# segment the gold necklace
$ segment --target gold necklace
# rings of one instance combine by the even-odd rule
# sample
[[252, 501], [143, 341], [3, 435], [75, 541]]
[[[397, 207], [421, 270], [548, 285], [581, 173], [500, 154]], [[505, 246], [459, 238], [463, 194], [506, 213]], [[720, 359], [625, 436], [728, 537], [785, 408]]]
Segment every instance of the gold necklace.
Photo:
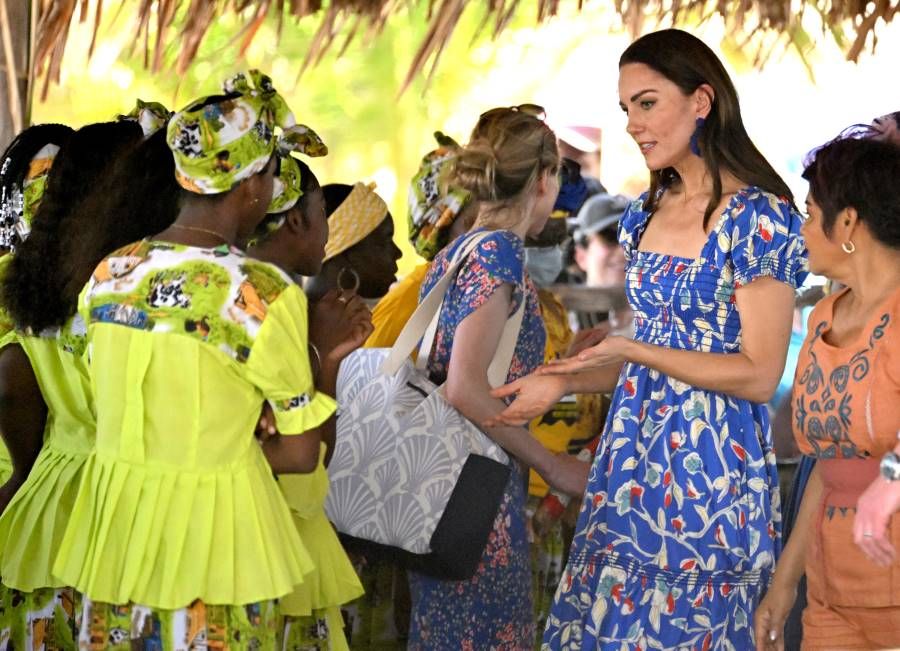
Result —
[[229, 240], [225, 236], [218, 232], [200, 227], [189, 226], [177, 224], [171, 224], [170, 228], [202, 233], [214, 236], [220, 239], [225, 243], [229, 243]]

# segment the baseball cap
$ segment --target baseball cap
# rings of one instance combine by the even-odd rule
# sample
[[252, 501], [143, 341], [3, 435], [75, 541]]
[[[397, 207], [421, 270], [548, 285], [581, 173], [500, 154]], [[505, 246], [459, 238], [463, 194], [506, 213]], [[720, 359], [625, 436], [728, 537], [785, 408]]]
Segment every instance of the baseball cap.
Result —
[[600, 193], [589, 198], [580, 209], [574, 221], [576, 240], [602, 231], [619, 222], [630, 202], [628, 198], [622, 195], [612, 195], [605, 193]]

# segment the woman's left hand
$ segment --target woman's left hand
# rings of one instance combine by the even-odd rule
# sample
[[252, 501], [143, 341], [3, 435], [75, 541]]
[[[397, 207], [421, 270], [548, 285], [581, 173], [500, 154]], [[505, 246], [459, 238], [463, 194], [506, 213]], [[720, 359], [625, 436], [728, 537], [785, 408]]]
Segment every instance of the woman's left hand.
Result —
[[893, 514], [900, 510], [900, 481], [891, 481], [879, 476], [869, 486], [859, 498], [853, 527], [854, 541], [874, 563], [883, 567], [890, 566], [895, 560], [895, 550], [888, 536], [888, 525]]
[[346, 294], [332, 289], [322, 297], [310, 310], [309, 325], [309, 338], [321, 354], [323, 361], [332, 361], [337, 363], [364, 343], [373, 330], [371, 319], [371, 313], [359, 296], [355, 294]]
[[578, 353], [576, 357], [554, 360], [536, 370], [536, 374], [545, 375], [567, 374], [587, 371], [613, 364], [621, 364], [627, 361], [627, 348], [634, 344], [630, 339], [620, 336], [608, 336], [599, 343]]

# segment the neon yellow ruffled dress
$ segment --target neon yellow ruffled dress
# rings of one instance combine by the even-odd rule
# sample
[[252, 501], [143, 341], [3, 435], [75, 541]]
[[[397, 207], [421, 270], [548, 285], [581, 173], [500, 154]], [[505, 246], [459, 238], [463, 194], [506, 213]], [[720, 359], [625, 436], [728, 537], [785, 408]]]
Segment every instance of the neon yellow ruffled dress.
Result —
[[296, 434], [314, 428], [334, 412], [334, 400], [314, 390], [307, 354], [306, 303], [302, 291], [274, 266], [248, 259], [234, 248], [207, 249], [147, 240], [116, 251], [98, 266], [84, 296], [91, 353], [90, 371], [97, 409], [97, 438], [94, 452], [90, 455], [54, 569], [55, 575], [96, 603], [141, 605], [160, 610], [179, 610], [200, 599], [204, 604], [241, 605], [276, 599], [289, 593], [315, 568], [292, 521], [291, 514], [253, 433], [264, 399], [273, 403], [279, 431]]
[[316, 566], [316, 570], [306, 577], [304, 583], [279, 601], [280, 613], [286, 617], [283, 649], [290, 649], [308, 642], [303, 631], [290, 630], [309, 618], [324, 619], [327, 627], [330, 651], [345, 651], [348, 647], [343, 630], [343, 620], [339, 607], [362, 595], [364, 591], [356, 573], [325, 513], [324, 506], [329, 486], [327, 471], [324, 465], [325, 443], [321, 447], [319, 465], [313, 473], [306, 475], [281, 475], [278, 482], [291, 509], [294, 523]]
[[86, 345], [84, 322], [80, 315], [75, 315], [61, 328], [47, 331], [38, 336], [18, 335], [17, 341], [27, 354], [48, 410], [43, 446], [27, 478], [0, 517], [0, 574], [4, 585], [24, 592], [65, 586], [50, 572], [79, 488], [82, 470], [94, 443], [95, 419], [87, 366], [83, 355]]

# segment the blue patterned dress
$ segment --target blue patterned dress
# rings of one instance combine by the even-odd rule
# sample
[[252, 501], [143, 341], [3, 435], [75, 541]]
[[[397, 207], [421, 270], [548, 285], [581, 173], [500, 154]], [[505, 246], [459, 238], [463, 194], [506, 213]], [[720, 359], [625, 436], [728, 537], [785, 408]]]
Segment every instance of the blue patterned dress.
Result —
[[[689, 385], [645, 366], [628, 363], [622, 369], [601, 445], [592, 468], [567, 567], [562, 577], [544, 636], [544, 649], [645, 650], [649, 649], [752, 650], [752, 617], [780, 550], [780, 499], [768, 416], [765, 405]], [[797, 288], [806, 276], [805, 248], [799, 233], [800, 219], [787, 202], [752, 186], [736, 194], [716, 223], [699, 257], [692, 259], [637, 250], [650, 215], [642, 209], [643, 197], [633, 203], [623, 217], [619, 234], [626, 256], [626, 291], [635, 316], [636, 340], [664, 347], [715, 353], [737, 353], [740, 348], [740, 320], [735, 301], [735, 290], [761, 276], [770, 276]]]
[[[460, 650], [480, 651], [489, 649], [528, 650], [533, 647], [534, 631], [531, 598], [531, 573], [525, 523], [525, 474], [514, 464], [492, 532], [475, 575], [467, 581], [440, 580], [409, 572], [412, 602], [409, 649]], [[524, 295], [525, 312], [507, 381], [527, 375], [540, 365], [544, 360], [545, 333], [535, 289], [527, 275], [522, 286], [524, 256], [522, 240], [509, 231], [495, 231], [484, 239], [463, 264], [455, 282], [447, 292], [428, 366], [432, 379], [437, 382], [445, 381], [455, 330], [465, 318], [486, 302], [497, 289], [507, 283], [515, 286], [510, 315], [516, 310]], [[443, 274], [450, 258], [462, 242], [463, 236], [444, 249], [435, 259], [423, 284], [420, 296], [424, 296]]]

